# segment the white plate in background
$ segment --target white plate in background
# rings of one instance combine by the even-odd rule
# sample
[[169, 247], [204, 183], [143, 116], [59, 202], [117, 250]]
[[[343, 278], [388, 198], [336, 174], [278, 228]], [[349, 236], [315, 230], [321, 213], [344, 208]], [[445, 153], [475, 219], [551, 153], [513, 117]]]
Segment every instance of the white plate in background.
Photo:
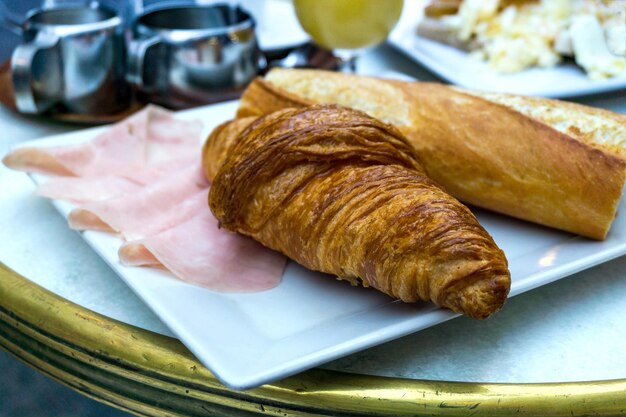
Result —
[[[291, 261], [288, 265], [282, 283], [272, 290], [250, 294], [232, 294], [218, 293], [182, 282], [166, 271], [154, 268], [126, 267], [119, 263], [117, 253], [121, 241], [113, 235], [101, 232], [90, 231], [80, 233], [88, 243], [147, 304], [183, 343], [226, 385], [239, 389], [246, 389], [279, 379], [346, 355], [434, 325], [455, 317], [450, 311], [439, 309], [428, 303], [409, 305], [396, 301], [372, 289], [353, 287], [330, 276], [309, 271]], [[474, 211], [481, 222], [505, 252], [509, 261], [512, 278], [511, 297], [619, 256], [626, 253], [626, 218], [622, 215], [626, 209], [622, 201], [618, 216], [606, 240], [597, 242], [481, 210]], [[181, 112], [179, 117], [204, 120], [207, 131], [235, 114], [237, 101]], [[93, 138], [102, 128], [94, 128], [55, 136], [25, 143], [19, 146], [44, 146], [68, 144]], [[55, 206], [65, 218], [73, 206], [67, 203], [54, 201]], [[38, 184], [45, 179], [42, 175], [32, 175]]]
[[530, 68], [514, 74], [503, 74], [493, 70], [485, 63], [473, 58], [466, 52], [445, 44], [428, 39], [417, 35], [417, 24], [422, 15], [422, 0], [406, 0], [401, 19], [389, 37], [389, 43], [416, 62], [421, 64], [440, 77], [451, 83], [467, 88], [486, 91], [501, 92], [556, 98], [577, 96], [626, 89], [626, 75], [602, 80], [590, 80], [583, 70], [571, 62], [562, 64], [553, 68]]

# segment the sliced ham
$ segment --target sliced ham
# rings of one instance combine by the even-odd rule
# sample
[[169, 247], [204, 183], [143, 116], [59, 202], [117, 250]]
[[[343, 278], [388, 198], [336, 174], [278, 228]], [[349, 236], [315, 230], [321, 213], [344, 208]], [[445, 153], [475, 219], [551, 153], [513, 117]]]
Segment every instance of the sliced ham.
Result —
[[207, 209], [208, 184], [204, 178], [200, 165], [198, 163], [179, 171], [171, 174], [142, 188], [131, 195], [122, 196], [103, 201], [85, 204], [74, 209], [69, 216], [69, 224], [72, 229], [79, 230], [101, 230], [121, 233], [125, 239], [136, 239], [151, 235], [174, 226], [188, 219], [200, 210]]
[[158, 112], [154, 112], [148, 125], [148, 136], [149, 140], [146, 147], [146, 165], [150, 165], [170, 162], [191, 157], [200, 158], [198, 153], [203, 125], [200, 121], [189, 121], [177, 119], [173, 117], [172, 113], [161, 110]]
[[81, 177], [69, 176], [53, 177], [38, 187], [36, 193], [44, 197], [68, 201], [78, 204], [83, 204], [102, 201], [138, 192], [144, 185], [156, 182], [165, 176], [182, 170], [196, 163], [198, 156], [191, 158], [185, 158], [172, 161], [165, 161], [139, 169], [135, 169], [116, 175]]
[[164, 176], [176, 171], [184, 170], [185, 168], [198, 163], [199, 157], [195, 151], [192, 156], [176, 156], [169, 160], [151, 163], [140, 169], [133, 169], [125, 171], [118, 175], [140, 184], [149, 184], [158, 180]]
[[164, 266], [182, 280], [216, 291], [225, 292], [253, 292], [271, 289], [280, 283], [286, 260], [284, 256], [261, 245], [250, 238], [218, 228], [218, 222], [209, 210], [203, 210], [197, 215], [175, 227], [147, 238], [123, 244], [119, 251], [119, 257], [123, 264], [133, 266]]
[[[143, 240], [135, 240], [123, 244], [119, 249], [118, 253], [121, 263], [127, 266], [159, 267], [165, 268], [162, 262], [158, 260], [155, 256], [146, 246], [143, 242]], [[154, 238], [159, 235], [150, 237]], [[149, 240], [150, 238], [144, 239]]]
[[166, 268], [182, 280], [217, 291], [238, 292], [250, 292], [266, 290], [279, 284], [287, 258], [249, 238], [220, 229], [207, 204], [209, 185], [201, 169], [199, 140], [202, 127], [201, 123], [177, 120], [167, 111], [154, 107], [149, 107], [103, 132], [90, 141], [67, 146], [40, 148], [20, 148], [7, 155], [3, 161], [9, 168], [57, 176], [50, 179], [39, 188], [38, 193], [43, 196], [70, 201], [79, 205], [69, 215], [70, 228], [81, 230], [100, 230], [117, 233], [128, 241], [119, 250], [120, 260], [126, 265], [147, 266]]
[[91, 176], [110, 175], [131, 172], [149, 165], [189, 158], [197, 154], [202, 124], [196, 121], [183, 121], [174, 118], [171, 112], [149, 105], [147, 108], [112, 126], [89, 141], [66, 146], [17, 148], [2, 160], [5, 165], [16, 170], [66, 176]]
[[54, 177], [38, 187], [36, 193], [41, 196], [49, 198], [63, 200], [78, 204], [82, 204], [90, 202], [102, 201], [116, 197], [131, 194], [140, 190], [143, 186], [134, 181], [122, 177], [114, 176], [101, 176], [97, 177]]
[[149, 114], [155, 110], [152, 106], [114, 125], [97, 136], [92, 140], [71, 145], [40, 148], [25, 147], [16, 149], [4, 158], [3, 163], [13, 169], [57, 175], [93, 176], [116, 173], [130, 168], [142, 166], [145, 159], [145, 150], [146, 132]]
[[5, 166], [12, 169], [27, 172], [34, 172], [52, 175], [71, 176], [76, 175], [66, 167], [56, 158], [54, 148], [21, 147], [14, 150], [5, 156], [2, 161]]

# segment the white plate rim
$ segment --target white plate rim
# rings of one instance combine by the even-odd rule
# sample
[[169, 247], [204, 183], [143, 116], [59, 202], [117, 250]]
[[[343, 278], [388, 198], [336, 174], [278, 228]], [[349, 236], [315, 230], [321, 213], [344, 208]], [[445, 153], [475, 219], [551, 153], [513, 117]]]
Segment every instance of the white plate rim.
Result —
[[[416, 32], [416, 25], [422, 14], [418, 0], [406, 0], [401, 20], [391, 33], [388, 39], [388, 43], [416, 63], [422, 65], [436, 75], [448, 82], [464, 88], [540, 96], [548, 98], [566, 98], [611, 92], [626, 89], [626, 75], [602, 80], [591, 80], [585, 76], [581, 69], [571, 64], [559, 65], [553, 68], [533, 68], [507, 76], [489, 69], [487, 64], [478, 62], [470, 58], [468, 54], [453, 47], [442, 43], [418, 36]], [[524, 83], [533, 78], [525, 76], [535, 74], [549, 74], [557, 76], [564, 70], [568, 71], [574, 68], [578, 68], [581, 74], [581, 84], [575, 87], [552, 84], [548, 87], [533, 88], [532, 86], [515, 86], [516, 78], [525, 77]], [[493, 86], [479, 79], [465, 78], [461, 76], [464, 64], [469, 64], [475, 68], [479, 68], [495, 80], [504, 80], [508, 76], [512, 81], [510, 90], [493, 89]], [[449, 62], [439, 61], [430, 56], [426, 51], [450, 51], [460, 58], [458, 62]], [[425, 49], [415, 48], [414, 43], [418, 41], [424, 45]]]

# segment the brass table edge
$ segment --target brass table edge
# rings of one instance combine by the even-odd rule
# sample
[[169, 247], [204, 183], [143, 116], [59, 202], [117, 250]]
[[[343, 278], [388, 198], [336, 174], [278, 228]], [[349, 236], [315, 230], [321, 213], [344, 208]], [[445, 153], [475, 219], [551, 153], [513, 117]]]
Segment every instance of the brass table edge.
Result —
[[608, 416], [626, 415], [626, 379], [559, 383], [527, 384], [496, 384], [419, 380], [362, 375], [319, 369], [314, 369], [249, 391], [236, 391], [223, 386], [178, 340], [117, 321], [70, 302], [32, 282], [0, 263], [0, 346], [27, 364], [79, 392], [97, 400], [138, 415], [147, 416], [267, 415], [280, 416], [332, 415], [347, 416], [381, 415], [398, 416], [462, 416], [474, 414], [484, 416], [581, 416], [585, 415]]

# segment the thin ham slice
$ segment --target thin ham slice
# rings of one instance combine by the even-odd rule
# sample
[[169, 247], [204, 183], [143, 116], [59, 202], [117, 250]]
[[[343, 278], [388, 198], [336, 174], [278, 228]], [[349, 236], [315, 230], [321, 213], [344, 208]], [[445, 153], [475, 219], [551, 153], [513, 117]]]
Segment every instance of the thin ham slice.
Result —
[[145, 159], [145, 150], [146, 132], [149, 115], [154, 111], [154, 107], [149, 107], [112, 126], [97, 136], [92, 140], [71, 145], [42, 148], [26, 147], [16, 149], [5, 157], [3, 161], [9, 168], [30, 172], [37, 172], [56, 175], [95, 176], [106, 174], [113, 174], [137, 166], [142, 166]]
[[103, 201], [90, 203], [75, 208], [69, 215], [69, 224], [72, 229], [79, 230], [101, 230], [121, 233], [125, 239], [136, 239], [151, 235], [167, 229], [188, 219], [202, 209], [207, 209], [208, 184], [204, 178], [200, 165], [198, 163], [167, 176], [144, 187], [131, 195], [126, 195]]
[[164, 266], [182, 280], [216, 291], [225, 292], [253, 292], [271, 289], [280, 283], [286, 260], [284, 256], [259, 244], [250, 238], [218, 228], [218, 222], [209, 210], [203, 210], [195, 216], [177, 226], [158, 234], [140, 240], [128, 242], [122, 245], [119, 251], [120, 260], [124, 265], [135, 266]]
[[141, 169], [135, 169], [116, 175], [82, 177], [68, 176], [53, 177], [38, 187], [36, 193], [41, 196], [53, 199], [58, 199], [80, 204], [102, 201], [138, 192], [144, 185], [155, 182], [167, 175], [183, 170], [187, 167], [197, 163], [197, 154], [192, 158], [184, 158], [171, 161], [165, 161], [147, 166]]
[[143, 169], [135, 169], [124, 171], [118, 175], [137, 183], [146, 185], [154, 182], [171, 173], [183, 170], [187, 167], [198, 163], [199, 157], [195, 151], [191, 156], [184, 155], [172, 156], [171, 159], [148, 164]]
[[188, 158], [197, 154], [202, 124], [197, 121], [184, 121], [175, 119], [171, 112], [154, 106], [149, 107], [116, 124], [89, 141], [66, 146], [58, 146], [42, 148], [32, 147], [17, 148], [2, 160], [5, 165], [16, 170], [66, 176], [96, 176], [126, 173], [154, 164]]
[[37, 188], [36, 193], [41, 196], [49, 198], [63, 200], [78, 204], [82, 204], [90, 202], [102, 201], [116, 197], [131, 194], [140, 190], [143, 186], [138, 183], [122, 177], [114, 176], [103, 176], [101, 177], [58, 177], [52, 178]]
[[148, 125], [148, 136], [149, 140], [147, 144], [145, 157], [146, 165], [160, 164], [193, 157], [200, 158], [198, 153], [203, 125], [200, 121], [195, 121], [181, 120], [173, 117], [172, 113], [161, 110], [159, 112], [155, 112], [151, 118]]

